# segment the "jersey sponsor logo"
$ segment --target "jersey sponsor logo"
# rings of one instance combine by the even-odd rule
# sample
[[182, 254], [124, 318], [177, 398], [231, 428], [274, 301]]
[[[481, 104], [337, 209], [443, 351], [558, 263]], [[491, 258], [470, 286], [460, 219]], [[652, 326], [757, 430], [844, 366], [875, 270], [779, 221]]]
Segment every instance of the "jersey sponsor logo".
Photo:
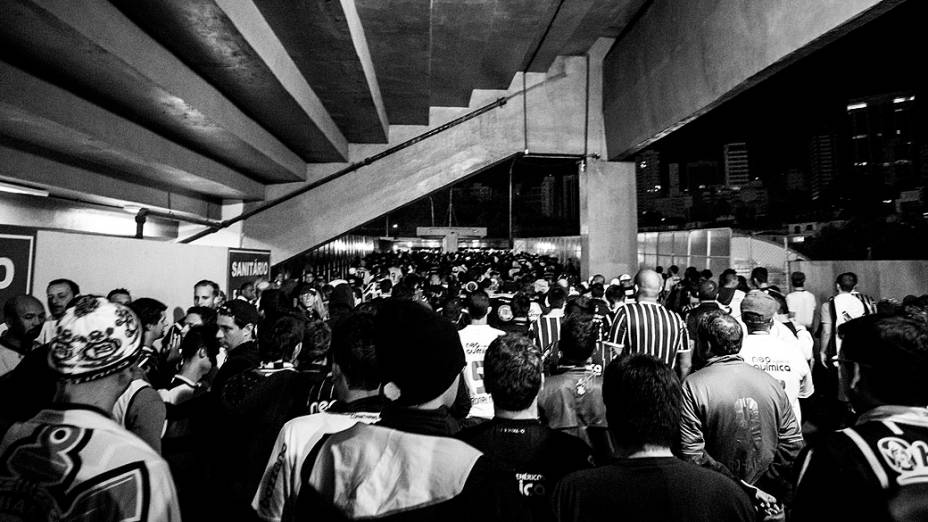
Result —
[[529, 497], [540, 496], [546, 495], [545, 479], [544, 475], [531, 473], [516, 473], [515, 477], [518, 481], [519, 485], [519, 493], [523, 496]]
[[774, 371], [779, 372], [791, 372], [791, 367], [788, 360], [777, 360], [767, 356], [755, 356], [751, 358], [750, 364], [756, 368], [765, 371], [770, 372]]
[[910, 443], [898, 437], [884, 437], [878, 441], [877, 446], [883, 459], [888, 466], [899, 474], [897, 481], [900, 486], [918, 483], [928, 483], [928, 443], [921, 440]]
[[504, 304], [499, 306], [497, 311], [497, 315], [500, 320], [504, 322], [510, 322], [514, 317], [514, 316], [509, 305]]

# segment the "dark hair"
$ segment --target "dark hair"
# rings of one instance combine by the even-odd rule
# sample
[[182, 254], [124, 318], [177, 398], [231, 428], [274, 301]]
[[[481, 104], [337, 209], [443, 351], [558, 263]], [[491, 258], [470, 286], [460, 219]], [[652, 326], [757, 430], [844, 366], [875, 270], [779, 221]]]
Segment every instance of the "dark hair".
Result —
[[593, 298], [602, 298], [605, 294], [605, 290], [602, 284], [597, 283], [590, 286], [590, 293]]
[[805, 274], [800, 271], [794, 271], [790, 276], [792, 287], [800, 287], [804, 286], [805, 280]]
[[392, 280], [388, 278], [385, 278], [379, 281], [379, 287], [382, 293], [387, 293], [392, 291], [393, 285]]
[[697, 295], [700, 300], [712, 300], [717, 298], [718, 294], [718, 287], [715, 282], [709, 280], [701, 282], [698, 288]]
[[605, 291], [605, 296], [608, 301], [613, 304], [623, 299], [625, 295], [625, 291], [624, 288], [618, 285], [610, 285]]
[[704, 353], [706, 357], [730, 355], [739, 353], [742, 347], [743, 331], [737, 320], [721, 310], [712, 310], [701, 317], [697, 326], [697, 343], [700, 353]]
[[518, 334], [510, 334], [493, 339], [484, 356], [484, 385], [493, 398], [494, 406], [510, 411], [520, 411], [528, 408], [539, 392], [542, 382], [542, 357], [538, 349], [529, 338]]
[[602, 391], [609, 427], [618, 444], [630, 448], [637, 448], [649, 443], [669, 448], [678, 435], [681, 418], [682, 393], [680, 384], [671, 367], [646, 354], [630, 354], [617, 359], [608, 365], [605, 371]]
[[198, 287], [208, 286], [208, 287], [212, 288], [213, 294], [214, 296], [218, 296], [220, 292], [220, 288], [218, 284], [210, 280], [205, 280], [205, 279], [198, 282], [194, 285], [194, 289]]
[[719, 285], [723, 287], [727, 287], [731, 282], [738, 279], [737, 273], [732, 270], [727, 270], [721, 274], [719, 281]]
[[300, 318], [290, 315], [284, 315], [276, 320], [272, 325], [270, 335], [264, 335], [259, 339], [261, 359], [266, 362], [283, 359], [289, 361], [292, 357], [296, 346], [304, 340], [305, 321]]
[[246, 288], [250, 286], [254, 287], [255, 285], [254, 281], [246, 281], [240, 285], [239, 290], [242, 291]]
[[296, 365], [299, 368], [306, 368], [318, 360], [327, 356], [330, 350], [332, 333], [328, 324], [321, 320], [317, 320], [307, 321], [304, 325], [301, 350], [297, 356]]
[[559, 308], [563, 306], [566, 300], [567, 292], [559, 285], [555, 285], [548, 291], [547, 298], [548, 302], [551, 308]]
[[80, 290], [79, 286], [75, 282], [68, 279], [61, 278], [52, 280], [48, 283], [47, 288], [55, 285], [59, 285], [63, 284], [69, 286], [72, 293], [75, 297], [80, 294]]
[[157, 300], [150, 298], [144, 297], [135, 300], [127, 305], [136, 315], [144, 328], [149, 325], [156, 324], [161, 320], [162, 313], [168, 308], [165, 304]]
[[[211, 308], [203, 306], [192, 306], [186, 310], [186, 314], [195, 314], [201, 317], [203, 324], [215, 325], [217, 322], [217, 311]], [[240, 329], [245, 325], [239, 325]]]
[[331, 336], [331, 346], [333, 358], [346, 378], [349, 388], [368, 390], [374, 390], [379, 387], [381, 380], [377, 364], [375, 348], [375, 316], [367, 313], [351, 313], [334, 326]]
[[183, 338], [180, 345], [181, 356], [183, 360], [189, 360], [197, 353], [199, 349], [204, 348], [209, 359], [214, 362], [219, 351], [219, 343], [217, 337], [217, 327], [214, 323], [194, 326], [190, 328]]
[[124, 294], [131, 297], [130, 291], [124, 288], [116, 288], [112, 290], [107, 294], [107, 300], [109, 300], [115, 295]]
[[883, 403], [911, 406], [923, 406], [928, 403], [928, 388], [924, 383], [924, 377], [928, 372], [928, 325], [917, 319], [897, 316], [883, 317], [876, 315], [868, 315], [845, 323], [838, 328], [838, 332], [843, 338], [841, 357], [861, 364], [861, 372], [865, 375], [869, 392]]
[[513, 297], [510, 304], [511, 310], [514, 318], [527, 318], [531, 305], [531, 299], [526, 293], [518, 292]]
[[751, 273], [751, 279], [755, 280], [759, 283], [766, 283], [768, 280], [768, 270], [764, 267], [755, 267]]
[[711, 279], [713, 275], [712, 271], [709, 269], [705, 269], [700, 272], [700, 276], [705, 279]]
[[488, 294], [482, 290], [478, 290], [471, 293], [468, 297], [466, 302], [466, 306], [471, 319], [483, 319], [487, 314], [490, 306]]
[[853, 291], [858, 282], [857, 275], [851, 272], [847, 272], [839, 275], [836, 279], [836, 283], [841, 290], [847, 292]]
[[598, 329], [591, 314], [569, 314], [563, 322], [558, 343], [558, 348], [566, 361], [577, 363], [585, 362], [592, 354], [596, 346]]

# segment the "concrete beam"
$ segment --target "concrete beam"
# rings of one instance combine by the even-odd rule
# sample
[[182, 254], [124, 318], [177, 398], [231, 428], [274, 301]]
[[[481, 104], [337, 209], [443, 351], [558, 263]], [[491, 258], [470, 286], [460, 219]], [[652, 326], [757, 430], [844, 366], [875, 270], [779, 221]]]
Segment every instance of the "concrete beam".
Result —
[[213, 198], [263, 199], [264, 185], [219, 163], [187, 149], [148, 130], [10, 65], [0, 62], [0, 112], [0, 135], [56, 153], [60, 157], [73, 158], [86, 164], [97, 164], [131, 181], [172, 187], [176, 191], [206, 195]]
[[215, 216], [212, 207], [217, 201], [204, 198], [179, 197], [176, 193], [144, 183], [138, 183], [78, 166], [60, 162], [31, 151], [27, 151], [12, 147], [10, 143], [0, 138], [0, 179], [44, 188], [53, 194], [80, 200], [115, 206], [131, 205], [183, 212], [210, 218]]
[[[354, 143], [383, 143], [387, 141], [388, 124], [387, 117], [365, 34], [353, 0], [327, 1], [321, 0], [293, 3], [274, 0], [256, 0], [257, 7], [294, 63], [348, 139]], [[251, 3], [238, 0], [216, 0], [231, 17], [242, 20], [237, 26], [254, 18], [243, 13], [237, 16], [236, 11], [251, 10], [242, 6]]]
[[604, 106], [609, 157], [613, 159], [625, 158], [769, 77], [785, 67], [900, 4], [900, 0], [833, 0], [803, 3], [799, 9], [795, 2], [681, 2], [669, 0], [655, 0], [630, 30], [619, 39], [605, 59], [604, 68], [605, 85]]
[[431, 0], [354, 0], [366, 36], [389, 123], [396, 125], [427, 125], [429, 117], [430, 87], [430, 33]]
[[[517, 94], [505, 105], [420, 142], [370, 165], [321, 186], [244, 221], [244, 247], [271, 249], [274, 260], [283, 261], [349, 231], [362, 224], [506, 159], [524, 149], [521, 81], [517, 75], [508, 94]], [[532, 75], [528, 94], [530, 147], [532, 152], [582, 154], [584, 150], [584, 100], [586, 73], [586, 58], [577, 57], [559, 60], [555, 73]], [[432, 108], [429, 128], [434, 128], [470, 111], [460, 108]], [[425, 132], [428, 127], [408, 126], [392, 126], [390, 147]], [[384, 150], [384, 145], [352, 145], [351, 160], [356, 162]], [[268, 198], [273, 198], [295, 189], [298, 184], [269, 187]], [[329, 165], [330, 170], [323, 172], [311, 169], [311, 179], [332, 172], [345, 165]]]
[[230, 98], [235, 103], [306, 161], [343, 159], [348, 145], [345, 138], [255, 5], [251, 0], [228, 2], [217, 0], [114, 0], [114, 4], [132, 20]]
[[114, 6], [104, 0], [87, 0], [80, 2], [66, 2], [51, 0], [10, 0], [0, 5], [0, 47], [7, 60], [80, 94], [107, 108], [263, 181], [272, 182], [301, 180], [305, 171], [305, 162], [285, 145], [144, 32]]

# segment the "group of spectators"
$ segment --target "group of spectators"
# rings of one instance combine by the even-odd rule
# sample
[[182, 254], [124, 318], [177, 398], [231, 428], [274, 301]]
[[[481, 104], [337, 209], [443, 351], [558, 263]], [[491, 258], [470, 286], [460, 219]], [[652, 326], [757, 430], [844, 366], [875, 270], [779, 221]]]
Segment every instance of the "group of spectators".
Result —
[[928, 363], [928, 296], [878, 302], [858, 292], [855, 274], [838, 275], [834, 295], [822, 304], [804, 289], [804, 274], [794, 272], [788, 294], [770, 283], [763, 267], [744, 277], [675, 267], [580, 280], [576, 267], [547, 257], [498, 251], [453, 253], [376, 253], [356, 263], [344, 279], [322, 281], [307, 269], [296, 280], [285, 274], [230, 289], [228, 301], [214, 281], [195, 282], [192, 305], [180, 318], [169, 318], [166, 304], [119, 288], [104, 296], [82, 295], [77, 283], [62, 278], [48, 283], [47, 308], [32, 296], [16, 296], [3, 305], [5, 325], [0, 330], [0, 520], [349, 520], [601, 520], [612, 516], [638, 520], [928, 520]]

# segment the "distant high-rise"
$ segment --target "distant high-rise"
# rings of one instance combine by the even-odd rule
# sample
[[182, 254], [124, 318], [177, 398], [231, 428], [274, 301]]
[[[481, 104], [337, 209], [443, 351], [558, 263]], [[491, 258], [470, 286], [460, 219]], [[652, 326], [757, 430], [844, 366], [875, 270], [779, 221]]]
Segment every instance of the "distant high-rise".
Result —
[[654, 150], [647, 150], [638, 155], [636, 167], [636, 176], [637, 192], [639, 201], [656, 198], [661, 191], [660, 160], [660, 155], [658, 151]]
[[783, 174], [783, 179], [787, 190], [797, 192], [801, 192], [808, 189], [805, 173], [801, 169], [795, 168], [788, 168]]
[[735, 186], [742, 186], [751, 181], [748, 157], [748, 150], [746, 142], [737, 142], [725, 144], [723, 148], [724, 156], [724, 162], [725, 184], [730, 187]]
[[846, 105], [850, 126], [850, 155], [852, 171], [858, 179], [871, 179], [888, 185], [895, 190], [909, 190], [919, 183], [916, 167], [918, 156], [917, 146], [915, 142], [916, 124], [915, 96], [908, 93], [890, 93], [871, 97], [852, 100]]
[[675, 197], [680, 195], [681, 187], [681, 171], [679, 163], [670, 163], [668, 166], [668, 189], [670, 197]]
[[830, 186], [834, 179], [835, 173], [835, 164], [836, 152], [835, 147], [836, 139], [834, 135], [830, 134], [823, 134], [812, 137], [809, 146], [810, 168], [810, 186], [811, 198], [815, 200], [819, 199]]

